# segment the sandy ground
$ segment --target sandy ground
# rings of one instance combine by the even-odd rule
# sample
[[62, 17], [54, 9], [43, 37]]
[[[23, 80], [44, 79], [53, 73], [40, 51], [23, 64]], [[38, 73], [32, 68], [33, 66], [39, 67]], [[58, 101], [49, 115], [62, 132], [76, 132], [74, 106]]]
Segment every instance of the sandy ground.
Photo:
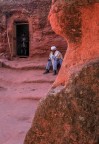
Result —
[[56, 76], [54, 76], [50, 73], [46, 75], [43, 74], [44, 71], [43, 66], [46, 64], [41, 61], [39, 62], [35, 60], [35, 62], [28, 60], [27, 59], [25, 63], [21, 58], [21, 60], [17, 60], [9, 62], [10, 61], [3, 61], [3, 65], [4, 65], [11, 68], [0, 67], [0, 72], [0, 144], [23, 144], [24, 138], [27, 132], [31, 125], [37, 106], [39, 102], [40, 98], [44, 97], [50, 88], [55, 79]]

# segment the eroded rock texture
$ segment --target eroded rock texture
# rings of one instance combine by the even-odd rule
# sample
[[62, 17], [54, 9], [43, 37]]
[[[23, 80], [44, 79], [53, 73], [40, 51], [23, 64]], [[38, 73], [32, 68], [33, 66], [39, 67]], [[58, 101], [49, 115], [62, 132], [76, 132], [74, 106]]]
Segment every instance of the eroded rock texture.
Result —
[[41, 101], [34, 118], [32, 126], [28, 132], [26, 136], [24, 144], [99, 144], [99, 127], [98, 120], [99, 122], [98, 108], [99, 106], [98, 102], [99, 96], [99, 42], [98, 44], [99, 38], [99, 4], [97, 0], [69, 0], [71, 1], [66, 0], [62, 1], [63, 0], [53, 0], [51, 9], [49, 15], [49, 19], [52, 27], [55, 32], [60, 35], [64, 37], [68, 42], [69, 46], [62, 65], [61, 69], [55, 82], [52, 88], [49, 92], [46, 98]]
[[99, 43], [98, 45], [99, 37], [99, 15], [98, 17], [99, 9], [99, 2], [94, 0], [90, 1], [86, 0], [82, 1], [83, 0], [73, 0], [69, 1], [67, 0], [63, 1], [55, 0], [57, 1], [53, 1], [52, 7], [49, 14], [49, 19], [53, 30], [58, 34], [64, 37], [68, 42], [68, 49], [64, 59], [63, 65], [61, 70], [58, 76], [56, 82], [55, 80], [54, 86], [56, 86], [60, 84], [64, 83], [69, 80], [68, 79], [71, 72], [71, 69], [69, 72], [69, 69], [76, 67], [80, 68], [79, 67], [79, 66], [91, 60], [91, 59], [95, 59], [99, 58]]
[[29, 50], [30, 56], [41, 55], [45, 56], [44, 55], [44, 54], [48, 56], [49, 50], [52, 45], [56, 45], [61, 51], [64, 55], [64, 53], [66, 50], [66, 43], [63, 38], [55, 34], [50, 25], [48, 19], [48, 15], [51, 5], [51, 0], [38, 0], [40, 1], [32, 0], [23, 0], [25, 1], [17, 0], [2, 0], [4, 1], [0, 1], [0, 52], [6, 51], [7, 52], [11, 54], [13, 55], [11, 56], [16, 56], [16, 44], [15, 39], [16, 41], [15, 33], [16, 29], [15, 28], [15, 23], [18, 22], [27, 22], [29, 25]]
[[24, 144], [98, 144], [99, 141], [98, 136], [99, 129], [98, 120], [99, 122], [98, 110], [99, 102], [98, 104], [99, 94], [99, 61], [95, 61], [87, 64], [79, 70], [79, 72], [75, 71], [75, 72], [71, 77], [67, 86], [62, 89], [58, 92], [57, 93], [57, 89], [51, 90], [45, 99], [40, 104], [36, 112], [34, 120], [31, 128], [27, 134]]

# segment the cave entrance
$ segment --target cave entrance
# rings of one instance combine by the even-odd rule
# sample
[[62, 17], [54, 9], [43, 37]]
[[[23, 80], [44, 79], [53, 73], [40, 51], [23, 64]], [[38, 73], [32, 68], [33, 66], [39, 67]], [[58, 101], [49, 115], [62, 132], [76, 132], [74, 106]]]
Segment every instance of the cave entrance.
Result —
[[14, 44], [16, 48], [16, 52], [17, 56], [24, 57], [28, 57], [29, 55], [29, 24], [26, 22], [15, 22], [14, 29], [14, 36], [15, 34]]

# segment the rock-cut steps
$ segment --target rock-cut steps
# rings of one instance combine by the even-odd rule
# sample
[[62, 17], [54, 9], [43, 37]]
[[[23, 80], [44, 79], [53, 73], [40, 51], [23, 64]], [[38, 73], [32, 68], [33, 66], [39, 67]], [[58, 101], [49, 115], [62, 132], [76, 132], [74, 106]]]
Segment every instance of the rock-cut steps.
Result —
[[10, 61], [1, 59], [0, 62], [0, 111], [0, 144], [23, 144], [24, 139], [27, 132], [31, 125], [39, 100], [44, 97], [49, 90], [56, 76], [53, 76], [51, 72], [47, 75], [43, 75], [45, 65], [46, 63], [46, 59], [34, 59], [36, 60], [30, 59], [19, 59], [21, 58]]
[[[12, 61], [5, 60], [1, 59], [0, 62], [1, 62], [0, 75], [1, 87], [3, 87], [8, 91], [4, 93], [6, 94], [4, 95], [13, 95], [20, 98], [21, 96], [26, 98], [27, 97], [31, 97], [35, 99], [39, 99], [43, 97], [45, 93], [49, 90], [56, 77], [52, 75], [52, 72], [48, 74], [44, 75], [43, 73], [45, 69], [45, 64], [46, 66], [47, 59], [45, 58], [39, 59], [41, 58], [32, 59], [22, 58], [24, 59], [19, 58]], [[2, 94], [0, 91], [0, 95]], [[11, 92], [12, 94], [9, 93]]]

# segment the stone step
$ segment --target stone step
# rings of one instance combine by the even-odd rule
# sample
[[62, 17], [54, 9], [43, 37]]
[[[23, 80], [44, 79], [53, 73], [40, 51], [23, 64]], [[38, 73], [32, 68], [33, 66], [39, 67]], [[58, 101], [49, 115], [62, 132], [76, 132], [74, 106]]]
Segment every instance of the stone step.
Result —
[[3, 61], [2, 66], [3, 67], [13, 69], [27, 70], [36, 69], [44, 69], [45, 67], [45, 65], [44, 64], [40, 65], [36, 65], [36, 64], [21, 66], [12, 64], [12, 65], [6, 62], [4, 63]]
[[[41, 84], [45, 83], [46, 84], [47, 83], [52, 84], [54, 81], [54, 79], [48, 80], [44, 79], [46, 80], [42, 79], [39, 79], [35, 80], [26, 80], [22, 82], [21, 83], [22, 84], [32, 84], [36, 83]], [[14, 81], [6, 80], [0, 78], [0, 82], [5, 83], [5, 84], [9, 82], [11, 84], [15, 84], [15, 82]], [[16, 81], [16, 85], [19, 84], [21, 82]]]
[[39, 59], [30, 59], [24, 58], [22, 59], [20, 58], [12, 61], [4, 59], [0, 59], [0, 63], [3, 64], [0, 66], [12, 69], [20, 69], [21, 71], [21, 69], [25, 70], [36, 69], [44, 69], [47, 62], [47, 61], [46, 57], [45, 59], [37, 58]]
[[19, 85], [20, 84], [26, 84], [41, 83], [41, 84], [46, 83], [44, 84], [48, 83], [50, 84], [54, 82], [57, 75], [55, 76], [54, 76], [52, 71], [48, 74], [43, 74], [44, 70], [39, 70], [41, 69], [37, 70], [33, 69], [34, 70], [25, 70], [15, 69], [3, 68], [3, 66], [0, 70], [0, 82], [3, 83], [9, 83], [14, 85], [15, 84]]

